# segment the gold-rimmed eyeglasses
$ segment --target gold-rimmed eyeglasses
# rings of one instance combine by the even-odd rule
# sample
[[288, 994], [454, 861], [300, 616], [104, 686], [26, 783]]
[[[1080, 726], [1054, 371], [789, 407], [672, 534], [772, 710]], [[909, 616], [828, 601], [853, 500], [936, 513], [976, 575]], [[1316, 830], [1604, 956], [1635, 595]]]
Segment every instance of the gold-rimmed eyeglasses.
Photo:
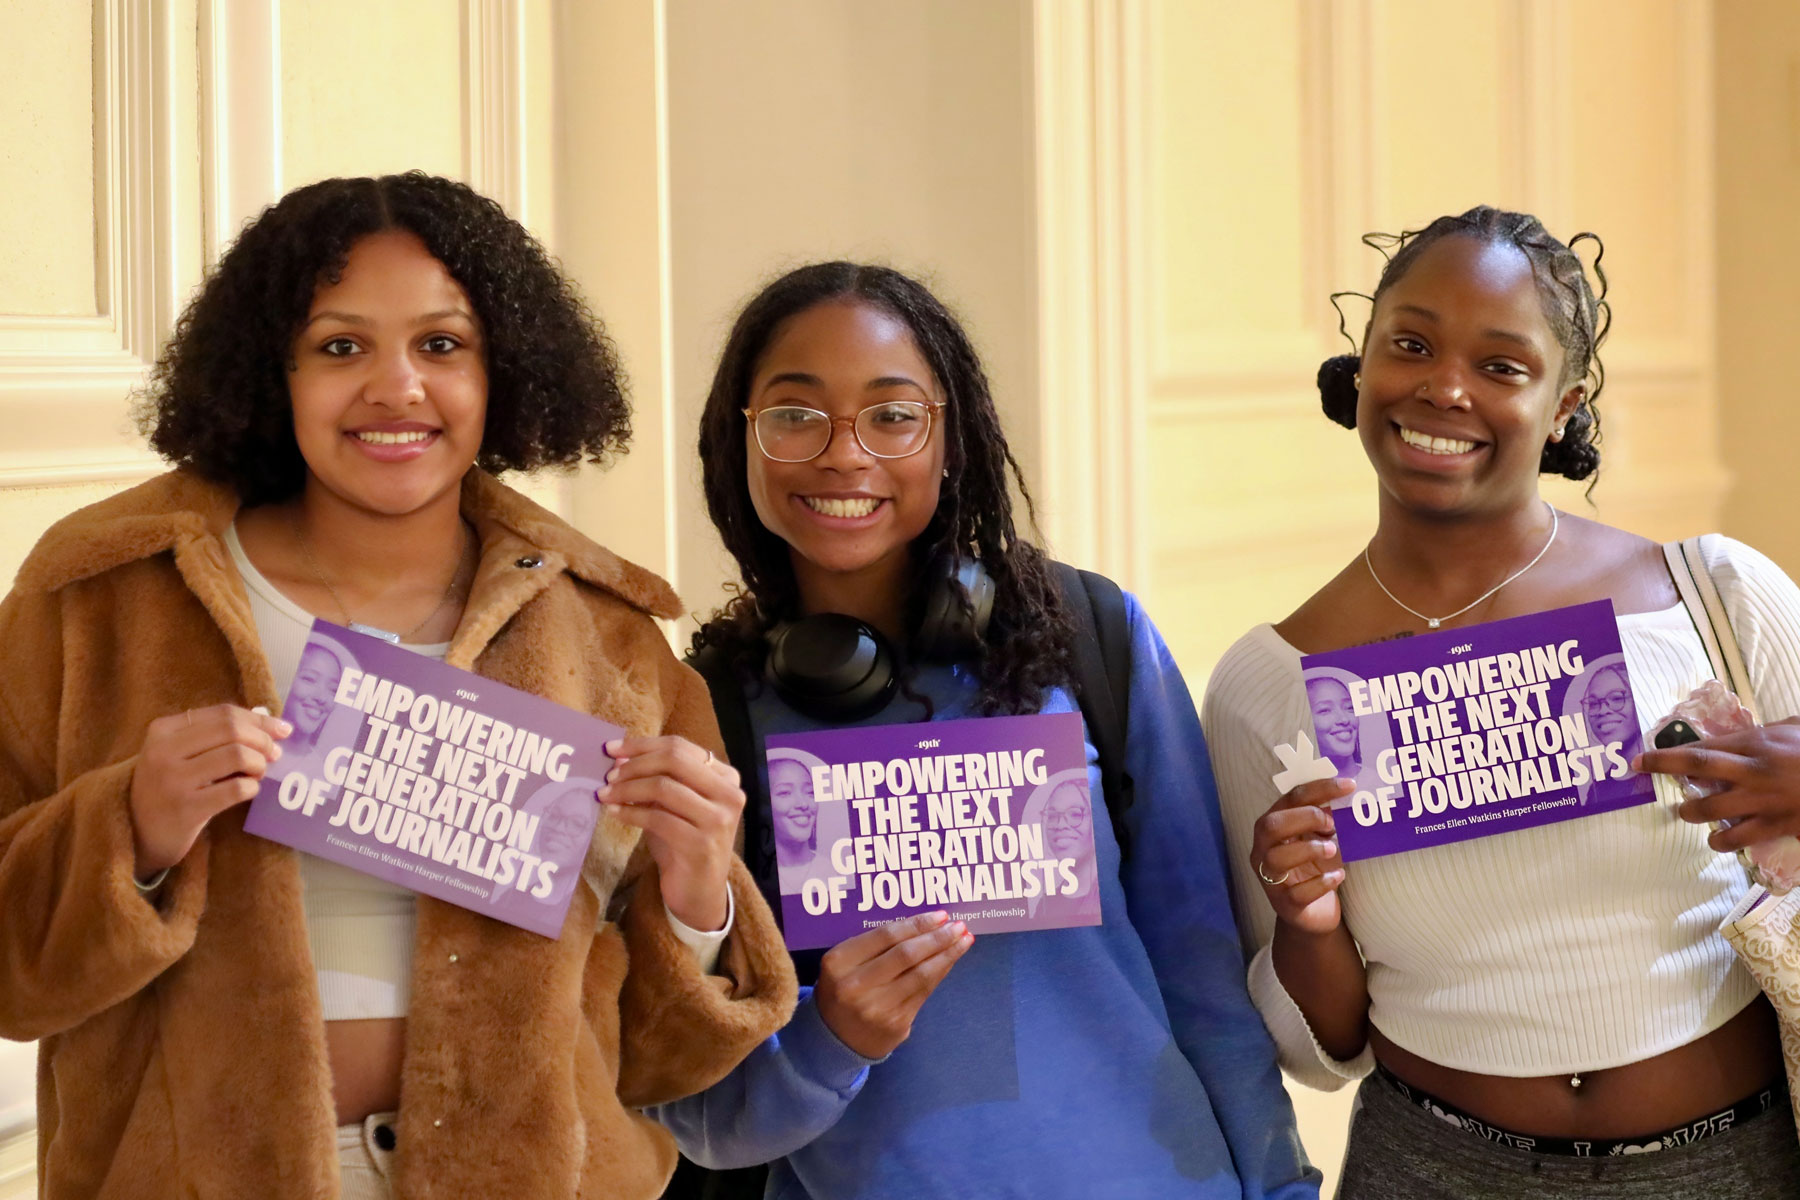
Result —
[[905, 401], [886, 401], [866, 407], [853, 416], [834, 417], [816, 409], [794, 405], [781, 405], [758, 410], [747, 408], [740, 410], [750, 423], [760, 450], [770, 460], [792, 464], [809, 461], [826, 452], [838, 424], [848, 425], [860, 446], [871, 456], [888, 459], [905, 458], [920, 451], [927, 445], [935, 412], [945, 406], [943, 401]]

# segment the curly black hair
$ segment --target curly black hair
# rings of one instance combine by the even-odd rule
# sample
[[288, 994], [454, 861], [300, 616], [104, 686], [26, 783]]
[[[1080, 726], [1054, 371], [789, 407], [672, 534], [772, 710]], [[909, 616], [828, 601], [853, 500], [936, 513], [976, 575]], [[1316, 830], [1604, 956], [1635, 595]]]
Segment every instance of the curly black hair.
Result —
[[[1017, 489], [1034, 524], [1036, 516], [1027, 487], [1005, 440], [984, 369], [962, 325], [923, 284], [891, 268], [837, 261], [799, 267], [766, 286], [741, 312], [727, 340], [702, 414], [699, 443], [708, 513], [741, 571], [742, 589], [694, 635], [694, 650], [716, 645], [747, 679], [761, 673], [769, 630], [800, 613], [799, 595], [787, 544], [758, 520], [749, 494], [746, 429], [743, 414], [758, 363], [786, 320], [824, 303], [851, 301], [872, 306], [903, 321], [945, 393], [945, 470], [937, 510], [913, 545], [914, 561], [922, 565], [975, 556], [996, 585], [993, 609], [976, 666], [981, 685], [978, 707], [987, 714], [1037, 711], [1045, 688], [1070, 682], [1073, 629], [1043, 552], [1015, 530], [1009, 482]], [[932, 571], [922, 571], [908, 603], [908, 624], [917, 628]]]
[[[1597, 233], [1582, 232], [1565, 244], [1552, 236], [1535, 216], [1480, 205], [1459, 215], [1439, 217], [1423, 229], [1393, 234], [1369, 233], [1362, 240], [1388, 257], [1371, 300], [1373, 304], [1406, 273], [1424, 250], [1447, 236], [1463, 236], [1518, 248], [1530, 262], [1548, 324], [1566, 356], [1559, 389], [1580, 378], [1590, 383], [1559, 440], [1546, 443], [1539, 470], [1577, 480], [1596, 478], [1600, 464], [1600, 419], [1596, 404], [1606, 378], [1597, 352], [1612, 323], [1607, 280], [1600, 263], [1605, 250]], [[1317, 379], [1323, 411], [1334, 421], [1352, 429], [1356, 423], [1357, 394], [1354, 382], [1360, 355], [1331, 357], [1322, 364]], [[1599, 291], [1589, 285], [1586, 269], [1572, 247], [1591, 239], [1597, 250], [1592, 267]]]
[[353, 245], [377, 231], [404, 230], [417, 236], [468, 294], [483, 331], [488, 391], [485, 428], [477, 464], [494, 472], [599, 461], [623, 449], [630, 436], [630, 409], [618, 356], [595, 316], [535, 239], [496, 203], [459, 182], [416, 171], [400, 175], [326, 179], [292, 191], [247, 226], [221, 259], [183, 315], [136, 402], [136, 418], [158, 454], [208, 479], [232, 487], [246, 506], [289, 499], [303, 490], [307, 469], [295, 438], [287, 380], [293, 342], [321, 285], [338, 282]]

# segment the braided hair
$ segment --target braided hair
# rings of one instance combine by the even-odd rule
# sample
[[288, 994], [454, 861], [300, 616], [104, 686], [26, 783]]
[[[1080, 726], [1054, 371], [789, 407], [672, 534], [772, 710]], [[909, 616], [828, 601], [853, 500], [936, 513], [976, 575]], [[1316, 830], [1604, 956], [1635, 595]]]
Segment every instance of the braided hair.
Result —
[[[1578, 379], [1591, 384], [1567, 422], [1562, 439], [1545, 443], [1539, 470], [1578, 481], [1596, 477], [1600, 463], [1600, 419], [1596, 404], [1606, 378], [1597, 352], [1611, 325], [1606, 276], [1599, 263], [1605, 250], [1598, 235], [1584, 231], [1565, 244], [1552, 236], [1535, 216], [1480, 205], [1459, 215], [1440, 217], [1422, 229], [1394, 234], [1368, 233], [1362, 241], [1389, 256], [1370, 301], [1374, 303], [1405, 274], [1426, 248], [1448, 236], [1462, 236], [1516, 247], [1530, 262], [1548, 325], [1566, 355], [1559, 389]], [[1325, 415], [1345, 427], [1355, 428], [1358, 397], [1355, 382], [1361, 355], [1340, 355], [1326, 360], [1319, 369], [1317, 382]], [[1592, 269], [1599, 291], [1590, 285], [1585, 266], [1572, 248], [1585, 240], [1592, 240], [1598, 249]]]

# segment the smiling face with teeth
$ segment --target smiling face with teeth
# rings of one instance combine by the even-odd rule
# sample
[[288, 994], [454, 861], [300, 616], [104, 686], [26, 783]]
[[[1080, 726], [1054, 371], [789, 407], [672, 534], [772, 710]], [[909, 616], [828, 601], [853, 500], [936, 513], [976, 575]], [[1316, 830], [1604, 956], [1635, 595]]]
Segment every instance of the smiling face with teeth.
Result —
[[1564, 353], [1545, 314], [1543, 298], [1529, 259], [1514, 246], [1461, 235], [1445, 237], [1423, 250], [1405, 273], [1382, 292], [1365, 337], [1357, 422], [1362, 442], [1380, 478], [1385, 500], [1441, 512], [1495, 512], [1535, 501], [1544, 444], [1580, 402], [1583, 388], [1564, 384]]
[[366, 237], [352, 247], [336, 282], [326, 281], [316, 291], [307, 319], [294, 339], [288, 381], [296, 438], [306, 464], [308, 504], [325, 500], [384, 517], [407, 515], [435, 505], [457, 504], [458, 486], [480, 449], [486, 414], [487, 384], [481, 328], [465, 291], [415, 234], [389, 230]]
[[[924, 449], [904, 458], [877, 458], [862, 448], [846, 423], [839, 423], [825, 452], [800, 464], [774, 461], [762, 454], [748, 421], [744, 431], [750, 497], [761, 524], [787, 542], [801, 595], [810, 611], [841, 611], [863, 618], [892, 633], [910, 587], [911, 543], [927, 528], [938, 505], [944, 458], [943, 421], [935, 421]], [[804, 406], [842, 419], [883, 401], [942, 402], [942, 390], [904, 321], [878, 307], [855, 301], [831, 301], [800, 312], [782, 323], [756, 367], [746, 405], [754, 411], [786, 405]]]

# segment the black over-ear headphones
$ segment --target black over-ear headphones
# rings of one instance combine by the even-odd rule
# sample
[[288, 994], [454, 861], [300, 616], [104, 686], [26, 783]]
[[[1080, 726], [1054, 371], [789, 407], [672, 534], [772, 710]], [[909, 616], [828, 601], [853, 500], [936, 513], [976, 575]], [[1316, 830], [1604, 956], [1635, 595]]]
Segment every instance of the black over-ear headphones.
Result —
[[[879, 630], [845, 614], [824, 613], [779, 625], [770, 632], [765, 678], [787, 705], [819, 721], [846, 722], [867, 718], [887, 706], [898, 688], [895, 650]], [[995, 585], [978, 561], [966, 558], [936, 572], [918, 630], [909, 646], [913, 657], [942, 663], [968, 656], [979, 648], [991, 615]]]

